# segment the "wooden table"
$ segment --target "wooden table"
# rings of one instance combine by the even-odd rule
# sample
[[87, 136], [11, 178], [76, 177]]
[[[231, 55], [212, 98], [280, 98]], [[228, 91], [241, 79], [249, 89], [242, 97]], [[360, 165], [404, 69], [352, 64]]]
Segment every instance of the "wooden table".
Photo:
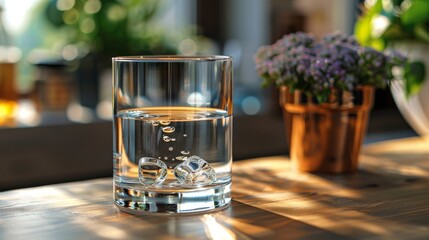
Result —
[[112, 203], [112, 179], [100, 179], [9, 191], [0, 193], [0, 239], [252, 239], [421, 239], [429, 239], [429, 142], [419, 138], [411, 138], [368, 145], [364, 148], [361, 158], [360, 172], [352, 175], [319, 175], [292, 172], [287, 157], [269, 157], [236, 162], [233, 171], [233, 201], [231, 207], [223, 211], [203, 215], [167, 217], [155, 216], [135, 216], [119, 211]]

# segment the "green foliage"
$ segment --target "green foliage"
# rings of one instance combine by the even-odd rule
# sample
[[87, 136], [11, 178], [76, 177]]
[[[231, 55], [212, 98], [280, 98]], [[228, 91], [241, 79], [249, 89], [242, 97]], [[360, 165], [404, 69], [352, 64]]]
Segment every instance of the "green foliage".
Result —
[[407, 9], [403, 11], [402, 15], [400, 17], [401, 22], [407, 27], [415, 25], [418, 25], [422, 23], [428, 22], [429, 18], [429, 2], [426, 0], [415, 0], [410, 3], [412, 3]]
[[415, 61], [407, 64], [406, 65], [404, 69], [404, 74], [406, 82], [405, 82], [407, 97], [420, 91], [424, 81], [426, 73], [426, 71], [424, 63], [420, 61]]
[[177, 51], [172, 36], [162, 29], [156, 23], [156, 14], [162, 10], [162, 1], [150, 0], [75, 0], [72, 7], [63, 9], [58, 7], [63, 2], [71, 2], [62, 0], [50, 0], [45, 10], [45, 15], [49, 22], [59, 30], [65, 33], [68, 42], [82, 46], [87, 46], [90, 51], [108, 57], [120, 55], [147, 54], [175, 54]]
[[384, 41], [381, 39], [377, 38], [373, 38], [371, 34], [372, 32], [372, 24], [371, 24], [373, 19], [382, 12], [382, 5], [381, 1], [377, 0], [373, 7], [369, 9], [367, 9], [366, 14], [360, 17], [355, 26], [355, 31], [354, 29], [356, 39], [360, 42], [360, 44], [367, 46], [371, 46], [378, 50], [380, 50], [384, 48]]
[[[374, 47], [376, 49], [380, 50], [384, 49], [394, 42], [399, 41], [405, 41], [409, 40], [429, 43], [429, 0], [376, 0], [374, 4], [364, 9], [364, 13], [358, 20], [355, 25], [355, 34], [356, 38], [362, 45]], [[407, 97], [418, 92], [425, 78], [426, 73], [424, 64], [420, 62], [408, 63], [404, 73]]]

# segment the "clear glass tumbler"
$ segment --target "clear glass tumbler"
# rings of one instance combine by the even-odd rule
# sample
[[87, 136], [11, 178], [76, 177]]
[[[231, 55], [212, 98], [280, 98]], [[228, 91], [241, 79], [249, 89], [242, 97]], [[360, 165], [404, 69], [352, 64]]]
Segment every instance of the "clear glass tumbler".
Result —
[[114, 142], [113, 146], [114, 178], [114, 199], [117, 206], [122, 210], [134, 213], [193, 213], [210, 211], [228, 206], [231, 200], [232, 132], [232, 58], [225, 56], [139, 56], [135, 57], [113, 57], [113, 84]]

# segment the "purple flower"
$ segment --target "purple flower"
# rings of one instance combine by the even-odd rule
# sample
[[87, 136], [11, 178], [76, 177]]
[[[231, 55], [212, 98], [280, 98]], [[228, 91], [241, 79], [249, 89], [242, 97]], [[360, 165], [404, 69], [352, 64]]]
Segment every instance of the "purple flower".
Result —
[[401, 66], [405, 64], [406, 58], [399, 53], [391, 50], [380, 52], [371, 48], [366, 48], [359, 45], [353, 36], [337, 33], [326, 35], [319, 44], [314, 41], [313, 37], [305, 33], [287, 34], [272, 45], [262, 47], [255, 53], [254, 59], [257, 71], [259, 76], [264, 79], [265, 85], [269, 84], [284, 85], [288, 86], [292, 89], [299, 89], [320, 99], [327, 95], [334, 88], [351, 91], [356, 85], [363, 84], [370, 84], [380, 87], [385, 87], [390, 79], [393, 77], [391, 71], [394, 66]]
[[406, 63], [407, 59], [402, 53], [394, 50], [390, 48], [387, 48], [384, 52], [384, 54], [387, 58], [388, 63], [397, 66], [402, 66]]
[[359, 44], [353, 36], [350, 36], [339, 32], [335, 32], [335, 33], [328, 34], [323, 37], [322, 43], [325, 44], [337, 44], [341, 43], [348, 44], [350, 45], [359, 47], [360, 46]]

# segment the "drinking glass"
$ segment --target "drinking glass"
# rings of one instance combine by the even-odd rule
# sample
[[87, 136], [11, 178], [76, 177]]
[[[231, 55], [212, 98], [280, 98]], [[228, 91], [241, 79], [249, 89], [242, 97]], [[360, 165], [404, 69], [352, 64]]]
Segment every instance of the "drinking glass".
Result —
[[231, 200], [232, 131], [232, 58], [225, 56], [138, 56], [134, 57], [113, 57], [113, 90], [114, 138], [113, 151], [114, 173], [114, 199], [117, 206], [122, 210], [133, 213], [181, 213], [179, 214], [206, 212], [227, 207]]

